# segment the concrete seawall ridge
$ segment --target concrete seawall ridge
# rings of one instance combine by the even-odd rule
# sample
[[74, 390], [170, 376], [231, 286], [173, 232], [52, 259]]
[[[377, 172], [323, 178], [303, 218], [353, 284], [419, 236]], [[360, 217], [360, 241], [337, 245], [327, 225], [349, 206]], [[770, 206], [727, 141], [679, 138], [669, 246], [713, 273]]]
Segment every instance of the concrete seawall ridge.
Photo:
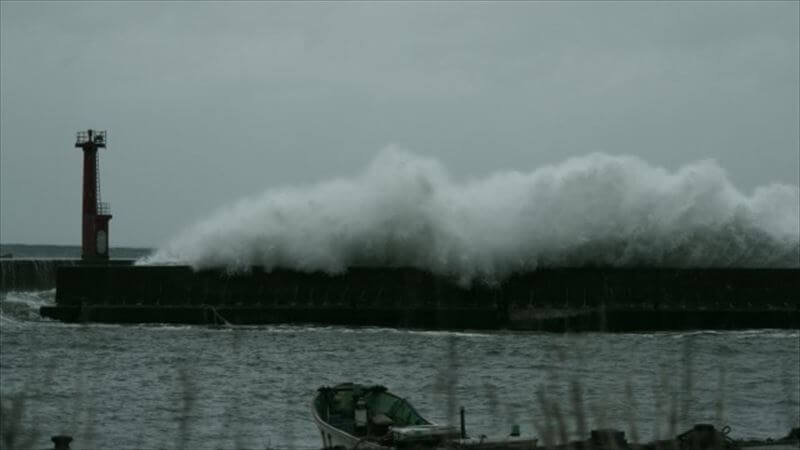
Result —
[[638, 268], [548, 268], [512, 276], [501, 283], [464, 286], [452, 279], [411, 268], [352, 268], [343, 274], [310, 273], [281, 269], [266, 271], [256, 266], [246, 273], [231, 273], [225, 270], [193, 270], [187, 266], [165, 266], [96, 265], [90, 266], [65, 266], [58, 269], [56, 309], [42, 310], [45, 315], [67, 321], [203, 323], [299, 323], [489, 329], [502, 328], [533, 330], [593, 330], [626, 331], [682, 329], [800, 328], [800, 269], [705, 268], [701, 269]]

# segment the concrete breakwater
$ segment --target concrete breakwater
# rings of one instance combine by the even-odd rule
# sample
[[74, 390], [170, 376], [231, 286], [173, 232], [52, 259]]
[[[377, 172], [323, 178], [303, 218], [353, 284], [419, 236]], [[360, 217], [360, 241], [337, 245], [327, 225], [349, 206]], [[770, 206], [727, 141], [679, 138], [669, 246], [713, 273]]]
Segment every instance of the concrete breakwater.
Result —
[[14, 259], [4, 258], [0, 260], [0, 292], [15, 291], [45, 290], [55, 288], [56, 284], [56, 273], [59, 267], [63, 267], [74, 266], [80, 263], [80, 260], [74, 259]]
[[[46, 290], [55, 288], [58, 269], [62, 267], [74, 267], [83, 265], [82, 260], [75, 258], [0, 258], [0, 292]], [[110, 260], [109, 264], [118, 265], [131, 265], [134, 260], [130, 259]]]
[[630, 331], [676, 329], [800, 328], [800, 269], [549, 268], [516, 275], [501, 283], [464, 286], [451, 279], [411, 268], [352, 268], [343, 274], [309, 273], [280, 269], [267, 272], [256, 266], [246, 273], [230, 273], [223, 270], [193, 271], [189, 266], [133, 266], [111, 265], [61, 267], [57, 277], [56, 306], [42, 308], [41, 315], [66, 321], [197, 323], [320, 323], [329, 324], [491, 329], [500, 328], [559, 331], [576, 330]]

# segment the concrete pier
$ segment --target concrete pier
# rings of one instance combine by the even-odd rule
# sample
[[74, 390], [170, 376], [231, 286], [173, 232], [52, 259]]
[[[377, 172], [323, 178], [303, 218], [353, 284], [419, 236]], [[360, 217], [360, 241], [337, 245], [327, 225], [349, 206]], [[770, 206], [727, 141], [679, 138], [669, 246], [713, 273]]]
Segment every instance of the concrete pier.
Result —
[[580, 330], [634, 331], [684, 329], [800, 328], [800, 269], [678, 269], [550, 268], [513, 276], [501, 284], [489, 285], [478, 282], [466, 287], [451, 279], [410, 268], [353, 268], [340, 275], [282, 270], [265, 271], [256, 266], [246, 273], [229, 273], [223, 270], [194, 271], [188, 266], [141, 266], [97, 265], [58, 268], [56, 306], [42, 308], [42, 315], [65, 321], [259, 324], [264, 323], [309, 323], [446, 328], [545, 330], [553, 331]]
[[56, 287], [56, 272], [59, 267], [73, 266], [78, 264], [80, 260], [72, 259], [10, 259], [4, 258], [0, 260], [0, 292], [42, 290], [52, 289]]
[[[17, 291], [50, 290], [56, 287], [56, 275], [59, 268], [80, 266], [87, 264], [77, 258], [0, 258], [0, 292]], [[107, 265], [131, 265], [134, 259], [115, 259], [103, 263]]]

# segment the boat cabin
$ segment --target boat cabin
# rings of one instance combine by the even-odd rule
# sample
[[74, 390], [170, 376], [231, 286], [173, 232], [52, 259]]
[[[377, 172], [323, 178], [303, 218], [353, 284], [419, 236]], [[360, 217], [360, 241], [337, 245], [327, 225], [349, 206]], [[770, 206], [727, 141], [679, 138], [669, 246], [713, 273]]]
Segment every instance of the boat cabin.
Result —
[[403, 442], [419, 445], [424, 441], [439, 442], [443, 439], [457, 437], [459, 432], [451, 427], [445, 427], [432, 424], [425, 419], [405, 400], [388, 392], [384, 386], [367, 386], [350, 383], [345, 383], [332, 387], [321, 387], [314, 401], [314, 407], [319, 418], [330, 426], [362, 440], [392, 446], [402, 446]]

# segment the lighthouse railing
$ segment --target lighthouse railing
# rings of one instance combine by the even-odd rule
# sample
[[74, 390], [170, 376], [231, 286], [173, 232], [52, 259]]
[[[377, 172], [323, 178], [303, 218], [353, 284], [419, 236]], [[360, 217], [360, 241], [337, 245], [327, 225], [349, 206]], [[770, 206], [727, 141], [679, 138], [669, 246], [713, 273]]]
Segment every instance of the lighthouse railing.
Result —
[[110, 202], [98, 202], [97, 207], [97, 214], [100, 215], [110, 215], [111, 210], [110, 206]]
[[98, 148], [105, 148], [107, 140], [107, 132], [99, 130], [92, 130], [91, 135], [88, 130], [86, 131], [81, 131], [77, 132], [76, 137], [76, 146], [81, 146], [85, 144], [91, 143], [95, 144]]

